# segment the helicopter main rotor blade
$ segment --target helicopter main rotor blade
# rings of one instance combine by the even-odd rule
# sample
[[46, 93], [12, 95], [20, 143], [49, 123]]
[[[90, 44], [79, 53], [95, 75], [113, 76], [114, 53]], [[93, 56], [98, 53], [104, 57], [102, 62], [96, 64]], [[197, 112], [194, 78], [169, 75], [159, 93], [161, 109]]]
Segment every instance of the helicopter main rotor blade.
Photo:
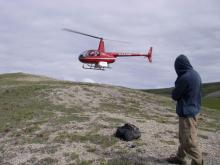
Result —
[[104, 37], [104, 40], [116, 42], [128, 44], [131, 44], [133, 42], [124, 41], [118, 40], [106, 39]]
[[103, 38], [92, 35], [80, 32], [66, 28], [63, 28], [63, 30], [74, 33], [79, 34], [90, 37], [98, 39], [103, 39]]
[[70, 29], [67, 28], [63, 28], [62, 30], [74, 33], [86, 36], [98, 39], [106, 40], [110, 41], [124, 43], [129, 44], [132, 42], [124, 41], [116, 40], [108, 39], [96, 36], [84, 33]]

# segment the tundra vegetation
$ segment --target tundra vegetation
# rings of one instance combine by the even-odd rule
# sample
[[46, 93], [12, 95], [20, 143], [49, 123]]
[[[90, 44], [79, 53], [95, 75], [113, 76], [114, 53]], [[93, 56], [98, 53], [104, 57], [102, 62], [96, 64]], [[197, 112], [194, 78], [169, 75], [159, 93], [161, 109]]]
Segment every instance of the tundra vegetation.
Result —
[[[21, 73], [0, 74], [0, 164], [15, 164], [19, 165], [38, 164], [60, 164], [93, 165], [99, 164], [103, 165], [146, 164], [164, 164], [163, 159], [176, 151], [178, 143], [178, 122], [175, 112], [175, 103], [168, 97], [163, 92], [147, 91], [138, 90], [115, 86], [95, 84], [61, 81], [45, 77]], [[220, 144], [220, 130], [219, 83], [205, 85], [205, 95], [203, 99], [203, 110], [200, 116], [199, 131], [199, 137], [200, 143], [205, 159], [205, 164], [220, 164], [219, 152]], [[140, 128], [142, 135], [140, 139], [130, 142], [125, 142], [113, 137], [117, 127], [121, 126], [127, 122], [131, 123]]]

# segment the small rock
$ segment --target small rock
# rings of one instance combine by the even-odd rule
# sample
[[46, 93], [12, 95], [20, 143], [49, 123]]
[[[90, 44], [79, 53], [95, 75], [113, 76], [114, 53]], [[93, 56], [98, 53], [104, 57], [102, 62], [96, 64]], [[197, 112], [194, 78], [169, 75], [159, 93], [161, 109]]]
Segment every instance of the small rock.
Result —
[[137, 146], [134, 144], [128, 144], [127, 146], [130, 148], [135, 148]]

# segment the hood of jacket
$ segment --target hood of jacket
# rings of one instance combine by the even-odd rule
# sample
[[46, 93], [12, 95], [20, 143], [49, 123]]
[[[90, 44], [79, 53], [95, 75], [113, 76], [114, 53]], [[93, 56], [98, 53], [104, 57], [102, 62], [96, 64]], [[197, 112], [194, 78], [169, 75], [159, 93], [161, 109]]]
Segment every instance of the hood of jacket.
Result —
[[188, 58], [184, 55], [180, 55], [176, 58], [174, 68], [175, 66], [175, 70], [178, 76], [180, 76], [186, 72], [188, 70], [189, 70], [193, 69], [192, 65], [190, 63]]

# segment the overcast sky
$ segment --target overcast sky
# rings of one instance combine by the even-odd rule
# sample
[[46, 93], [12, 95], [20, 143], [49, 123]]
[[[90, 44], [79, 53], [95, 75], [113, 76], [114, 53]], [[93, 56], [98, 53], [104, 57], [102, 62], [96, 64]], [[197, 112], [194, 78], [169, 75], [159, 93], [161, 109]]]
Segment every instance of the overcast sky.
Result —
[[[134, 88], [156, 88], [173, 86], [176, 76], [173, 66], [175, 59], [179, 54], [183, 54], [187, 55], [193, 66], [201, 75], [203, 82], [211, 82], [220, 81], [220, 0], [186, 0], [182, 1], [176, 0], [104, 0], [46, 0], [42, 1], [36, 0], [0, 0], [0, 73], [22, 72], [43, 75], [64, 80], [93, 82], [117, 85]], [[150, 46], [153, 46], [153, 62], [151, 65], [144, 57], [117, 58], [117, 61], [111, 65], [112, 69], [104, 71], [86, 70], [82, 69], [82, 65], [78, 60], [78, 55], [85, 50], [97, 48], [99, 41], [95, 39], [62, 31], [61, 28], [70, 28], [79, 31], [107, 38], [118, 40], [131, 41], [131, 44], [127, 44], [105, 41], [106, 51], [118, 51], [144, 53], [148, 50]]]

